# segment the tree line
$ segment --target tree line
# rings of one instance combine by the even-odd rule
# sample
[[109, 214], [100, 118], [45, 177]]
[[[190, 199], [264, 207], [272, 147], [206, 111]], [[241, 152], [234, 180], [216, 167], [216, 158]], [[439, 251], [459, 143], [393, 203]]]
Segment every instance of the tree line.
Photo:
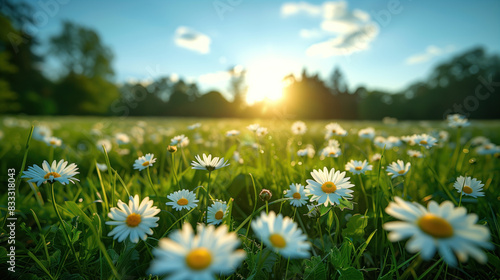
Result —
[[[104, 45], [98, 34], [93, 30], [70, 22], [64, 22], [61, 33], [51, 38], [49, 52], [42, 56], [33, 50], [40, 43], [35, 34], [31, 34], [21, 27], [33, 21], [31, 6], [22, 2], [4, 1], [0, 16], [0, 114], [153, 116], [238, 117], [242, 118], [271, 117], [310, 119], [370, 119], [377, 120], [387, 116], [403, 119], [443, 119], [447, 114], [458, 113], [477, 119], [500, 119], [500, 112], [497, 108], [500, 100], [500, 57], [496, 54], [489, 54], [479, 46], [456, 56], [438, 65], [426, 79], [412, 84], [400, 92], [387, 92], [361, 87], [350, 89], [340, 68], [335, 68], [331, 76], [324, 80], [314, 73], [310, 73], [305, 69], [297, 76], [291, 74], [283, 78], [285, 85], [282, 101], [274, 103], [263, 101], [248, 105], [245, 101], [247, 86], [245, 82], [246, 71], [228, 70], [231, 78], [227, 89], [232, 97], [229, 101], [218, 91], [201, 92], [196, 84], [166, 76], [157, 78], [150, 83], [116, 83], [112, 66], [113, 56], [112, 50]], [[43, 60], [47, 55], [59, 60], [61, 73], [47, 73], [41, 67]]]

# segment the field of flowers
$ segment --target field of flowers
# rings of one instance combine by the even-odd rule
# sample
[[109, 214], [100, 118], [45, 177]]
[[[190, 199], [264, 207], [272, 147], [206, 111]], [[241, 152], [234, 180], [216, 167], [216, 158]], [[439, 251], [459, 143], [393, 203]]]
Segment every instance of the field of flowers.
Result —
[[457, 114], [442, 122], [399, 122], [391, 118], [381, 122], [354, 122], [274, 120], [117, 118], [49, 118], [5, 117], [0, 119], [0, 165], [2, 172], [1, 212], [0, 259], [8, 279], [190, 279], [496, 279], [500, 277], [500, 191], [500, 122], [473, 121]]

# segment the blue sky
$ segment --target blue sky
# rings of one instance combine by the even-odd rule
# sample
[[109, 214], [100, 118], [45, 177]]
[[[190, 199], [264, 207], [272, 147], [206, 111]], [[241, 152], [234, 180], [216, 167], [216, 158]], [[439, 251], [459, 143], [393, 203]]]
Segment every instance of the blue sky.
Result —
[[[197, 81], [202, 90], [217, 89], [224, 91], [227, 87], [228, 69], [237, 65], [247, 69], [252, 75], [250, 87], [259, 88], [256, 84], [270, 82], [289, 72], [298, 73], [305, 67], [311, 73], [319, 73], [322, 78], [328, 77], [336, 65], [344, 72], [351, 90], [362, 84], [371, 89], [381, 89], [395, 91], [403, 89], [411, 82], [425, 78], [436, 64], [475, 46], [484, 46], [489, 53], [500, 53], [500, 1], [435, 1], [427, 0], [375, 1], [365, 0], [341, 2], [305, 1], [300, 2], [251, 0], [179, 1], [103, 1], [91, 0], [87, 1], [67, 0], [65, 4], [58, 4], [57, 10], [53, 10], [46, 23], [39, 25], [37, 36], [41, 39], [40, 53], [45, 50], [50, 37], [60, 32], [63, 20], [69, 20], [96, 30], [105, 44], [111, 47], [115, 56], [114, 65], [117, 81], [137, 80], [145, 81], [164, 75], [174, 74], [190, 81]], [[49, 59], [46, 65], [47, 72], [57, 72], [57, 64]], [[35, 2], [34, 10], [44, 12], [44, 8]], [[46, 4], [57, 0], [40, 0]]]

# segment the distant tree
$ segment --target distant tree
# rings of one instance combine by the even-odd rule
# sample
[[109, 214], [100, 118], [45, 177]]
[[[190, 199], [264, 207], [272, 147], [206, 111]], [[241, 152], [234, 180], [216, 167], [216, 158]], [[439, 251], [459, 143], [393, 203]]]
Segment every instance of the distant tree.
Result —
[[246, 105], [246, 96], [248, 87], [245, 81], [246, 77], [246, 70], [239, 67], [232, 67], [229, 71], [231, 77], [229, 83], [229, 91], [233, 98], [233, 101], [232, 101], [234, 109], [237, 110], [234, 115], [238, 115], [237, 112], [240, 112]]
[[61, 65], [65, 70], [65, 76], [56, 84], [54, 96], [61, 114], [106, 114], [109, 110], [111, 103], [119, 96], [117, 86], [110, 81], [113, 76], [113, 71], [111, 67], [113, 56], [109, 48], [103, 45], [97, 33], [90, 29], [85, 28], [69, 22], [65, 22], [61, 34], [51, 38], [51, 53], [61, 61]]

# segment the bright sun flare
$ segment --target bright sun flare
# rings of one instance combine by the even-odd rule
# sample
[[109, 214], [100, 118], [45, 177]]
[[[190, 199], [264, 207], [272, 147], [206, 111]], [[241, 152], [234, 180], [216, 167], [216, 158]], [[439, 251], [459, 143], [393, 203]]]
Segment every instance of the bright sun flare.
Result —
[[258, 62], [249, 66], [246, 79], [247, 79], [248, 88], [246, 101], [250, 104], [263, 100], [276, 101], [282, 98], [283, 94], [283, 90], [286, 84], [283, 80], [284, 77], [289, 74], [295, 69], [290, 64], [285, 61], [279, 61], [275, 59], [271, 59]]

